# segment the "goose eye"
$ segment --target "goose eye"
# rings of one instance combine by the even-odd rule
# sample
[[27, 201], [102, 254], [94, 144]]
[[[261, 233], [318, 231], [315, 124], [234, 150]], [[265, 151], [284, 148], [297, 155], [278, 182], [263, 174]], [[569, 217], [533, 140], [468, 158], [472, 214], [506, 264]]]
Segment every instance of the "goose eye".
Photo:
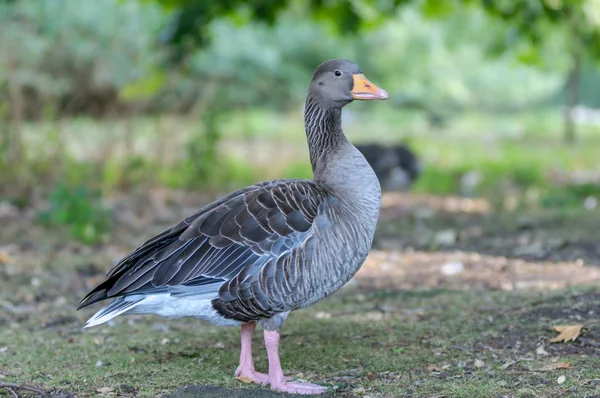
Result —
[[338, 77], [343, 75], [343, 73], [339, 70], [335, 70], [335, 72], [334, 72], [337, 77], [338, 75]]

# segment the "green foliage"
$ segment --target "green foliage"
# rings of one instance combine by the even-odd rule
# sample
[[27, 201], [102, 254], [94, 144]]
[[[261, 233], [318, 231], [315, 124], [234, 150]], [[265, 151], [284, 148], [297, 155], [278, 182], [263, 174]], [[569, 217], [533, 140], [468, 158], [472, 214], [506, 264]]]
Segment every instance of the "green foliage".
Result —
[[282, 12], [290, 8], [300, 7], [307, 11], [304, 13], [309, 15], [318, 21], [327, 24], [339, 33], [346, 34], [358, 31], [361, 26], [372, 27], [390, 15], [399, 4], [405, 2], [401, 0], [349, 0], [331, 1], [315, 0], [308, 2], [293, 0], [272, 1], [268, 0], [235, 0], [213, 1], [167, 0], [141, 0], [145, 2], [162, 4], [167, 10], [176, 10], [176, 14], [169, 27], [163, 34], [163, 40], [167, 41], [176, 49], [173, 60], [181, 60], [186, 52], [197, 46], [205, 46], [209, 43], [209, 39], [214, 37], [208, 28], [213, 21], [226, 18], [238, 25], [251, 21], [273, 25]]
[[203, 120], [203, 129], [193, 136], [187, 145], [187, 157], [185, 161], [185, 167], [192, 172], [187, 175], [191, 178], [187, 183], [191, 186], [201, 186], [213, 181], [212, 174], [214, 170], [218, 170], [220, 166], [217, 152], [220, 135], [217, 124], [218, 112], [208, 112]]
[[[489, 15], [500, 20], [510, 28], [510, 33], [498, 36], [494, 48], [500, 53], [519, 45], [520, 40], [525, 42], [525, 48], [520, 50], [520, 59], [526, 62], [539, 63], [540, 59], [538, 50], [543, 42], [553, 37], [556, 30], [566, 31], [578, 40], [596, 59], [600, 58], [600, 6], [596, 0], [554, 0], [550, 1], [512, 0], [491, 1], [487, 0], [350, 0], [332, 1], [314, 0], [303, 4], [308, 14], [317, 20], [327, 24], [340, 34], [347, 35], [358, 32], [360, 28], [377, 26], [392, 16], [402, 6], [410, 5], [418, 7], [421, 14], [428, 18], [444, 18], [460, 9], [464, 9], [473, 6], [484, 10]], [[207, 28], [212, 21], [223, 18], [230, 18], [238, 23], [252, 21], [273, 24], [284, 10], [302, 3], [296, 0], [277, 1], [259, 0], [230, 0], [217, 2], [180, 0], [144, 0], [161, 4], [167, 8], [178, 10], [178, 14], [164, 38], [179, 49], [178, 55], [182, 56], [182, 48], [188, 49], [195, 45], [204, 46], [209, 43], [210, 32]]]
[[585, 183], [583, 184], [570, 184], [558, 187], [552, 187], [545, 192], [540, 199], [540, 203], [543, 207], [548, 208], [580, 207], [584, 203], [586, 199], [591, 197], [597, 200], [600, 199], [600, 186], [596, 184]]
[[[553, 0], [541, 1], [519, 0], [514, 1], [481, 1], [482, 6], [487, 13], [506, 22], [513, 29], [512, 39], [505, 42], [506, 47], [512, 46], [517, 38], [525, 38], [532, 48], [538, 47], [558, 30], [571, 35], [574, 42], [581, 42], [585, 47], [596, 59], [600, 59], [600, 20], [598, 16], [600, 11], [600, 4], [594, 0]], [[571, 42], [570, 46], [577, 45]]]
[[43, 117], [42, 111], [48, 103], [55, 107], [59, 113], [75, 114], [84, 111], [98, 115], [105, 113], [115, 104], [117, 91], [131, 82], [141, 79], [152, 72], [161, 59], [161, 53], [155, 46], [155, 34], [164, 23], [167, 17], [158, 6], [142, 5], [138, 2], [124, 2], [117, 0], [108, 0], [97, 2], [80, 2], [76, 0], [21, 0], [4, 5], [0, 10], [0, 68], [0, 97], [5, 96], [12, 105], [13, 117]]
[[98, 242], [105, 239], [108, 231], [112, 225], [112, 215], [110, 210], [103, 206], [100, 194], [91, 192], [86, 186], [70, 186], [63, 184], [58, 184], [54, 189], [49, 196], [48, 207], [45, 211], [41, 212], [39, 216], [41, 222], [49, 227], [56, 227], [65, 226], [69, 228], [72, 237], [84, 243], [90, 244]]

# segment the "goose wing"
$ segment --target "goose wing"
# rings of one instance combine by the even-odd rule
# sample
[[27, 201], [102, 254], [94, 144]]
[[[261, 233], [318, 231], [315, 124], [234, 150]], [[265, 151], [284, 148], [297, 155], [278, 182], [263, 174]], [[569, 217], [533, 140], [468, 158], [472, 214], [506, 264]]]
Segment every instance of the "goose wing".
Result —
[[254, 185], [235, 192], [206, 206], [180, 223], [152, 238], [120, 261], [107, 275], [107, 279], [88, 294], [81, 302], [78, 309], [108, 298], [137, 294], [208, 295], [213, 298], [213, 306], [225, 317], [245, 321], [269, 317], [276, 313], [293, 309], [294, 303], [290, 301], [291, 293], [300, 285], [302, 266], [310, 262], [315, 246], [313, 235], [318, 226], [328, 225], [327, 210], [330, 194], [321, 186], [313, 181], [303, 180], [277, 180]]

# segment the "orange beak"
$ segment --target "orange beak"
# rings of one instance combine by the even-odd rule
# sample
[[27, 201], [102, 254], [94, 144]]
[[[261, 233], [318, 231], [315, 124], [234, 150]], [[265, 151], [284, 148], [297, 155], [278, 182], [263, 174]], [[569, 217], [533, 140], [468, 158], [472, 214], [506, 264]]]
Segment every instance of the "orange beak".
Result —
[[354, 74], [353, 77], [354, 83], [353, 88], [351, 92], [354, 99], [361, 100], [384, 100], [388, 98], [388, 94], [386, 90], [380, 88], [372, 83], [362, 74]]

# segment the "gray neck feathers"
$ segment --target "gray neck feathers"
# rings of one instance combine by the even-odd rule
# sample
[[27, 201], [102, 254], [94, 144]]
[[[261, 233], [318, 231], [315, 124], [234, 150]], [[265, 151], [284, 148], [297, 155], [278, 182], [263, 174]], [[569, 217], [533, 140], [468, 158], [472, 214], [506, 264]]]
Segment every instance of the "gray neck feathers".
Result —
[[339, 148], [348, 142], [342, 130], [341, 123], [341, 108], [329, 106], [318, 98], [313, 97], [309, 94], [306, 101], [304, 114], [306, 131], [311, 163], [313, 171], [316, 177], [320, 173], [321, 169], [327, 164], [327, 159]]
[[378, 180], [371, 167], [364, 157], [346, 138], [341, 128], [341, 108], [329, 106], [318, 98], [312, 98], [309, 93], [305, 107], [305, 126], [312, 167], [315, 180], [335, 190], [337, 194], [346, 198], [349, 202], [371, 208], [375, 213], [375, 218], [379, 210], [381, 193]]

